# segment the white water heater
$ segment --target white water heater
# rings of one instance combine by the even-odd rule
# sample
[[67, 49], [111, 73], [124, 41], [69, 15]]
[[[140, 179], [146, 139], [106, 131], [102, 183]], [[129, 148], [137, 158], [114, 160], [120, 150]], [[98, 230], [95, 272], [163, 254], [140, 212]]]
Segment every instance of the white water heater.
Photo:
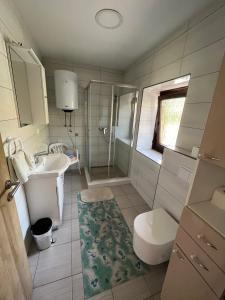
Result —
[[76, 73], [70, 71], [64, 70], [55, 70], [54, 73], [55, 88], [56, 100], [56, 107], [66, 112], [70, 112], [76, 109], [78, 109], [78, 78]]

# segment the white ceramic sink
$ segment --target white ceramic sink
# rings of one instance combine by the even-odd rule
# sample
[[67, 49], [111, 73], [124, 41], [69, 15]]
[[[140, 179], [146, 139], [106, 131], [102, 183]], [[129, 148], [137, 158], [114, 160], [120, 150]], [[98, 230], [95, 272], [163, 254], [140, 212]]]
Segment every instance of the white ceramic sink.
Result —
[[39, 162], [34, 169], [30, 172], [29, 176], [46, 176], [53, 175], [58, 176], [65, 172], [70, 165], [70, 159], [65, 154], [59, 153], [57, 154], [50, 154], [39, 158]]

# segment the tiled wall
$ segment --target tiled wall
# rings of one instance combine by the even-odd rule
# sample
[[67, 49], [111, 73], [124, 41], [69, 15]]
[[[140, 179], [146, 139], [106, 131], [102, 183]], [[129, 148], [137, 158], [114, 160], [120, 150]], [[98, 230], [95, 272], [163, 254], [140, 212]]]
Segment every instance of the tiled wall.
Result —
[[[70, 135], [80, 152], [82, 166], [85, 162], [85, 122], [84, 89], [92, 79], [119, 82], [123, 81], [123, 73], [114, 71], [102, 69], [97, 67], [70, 64], [45, 58], [43, 62], [46, 69], [46, 75], [49, 104], [49, 110], [50, 122], [49, 126], [50, 142], [62, 142], [71, 145], [70, 139], [64, 126], [64, 113], [60, 110], [56, 108], [55, 101], [54, 79], [53, 74], [55, 69], [63, 69], [73, 71], [78, 74], [79, 88], [79, 105], [78, 109], [72, 113], [72, 132]], [[100, 122], [104, 127], [104, 118], [108, 119], [109, 108], [111, 99], [111, 89], [103, 86], [102, 87], [94, 85], [92, 96], [92, 117], [91, 121], [92, 128], [91, 132], [92, 162], [95, 165], [99, 165], [104, 164], [108, 156], [107, 152], [108, 146], [104, 140], [102, 134], [98, 129]], [[75, 139], [75, 132], [79, 135]]]
[[208, 114], [216, 82], [224, 54], [225, 48], [225, 5], [224, 1], [215, 1], [213, 6], [200, 15], [195, 17], [172, 36], [153, 51], [129, 68], [125, 75], [125, 81], [143, 87], [158, 83], [187, 74], [191, 73], [191, 79], [189, 83], [189, 88], [177, 141], [177, 146], [190, 150], [193, 145], [198, 146], [200, 143]]
[[132, 184], [152, 209], [153, 203], [155, 195], [156, 188], [160, 169], [160, 165], [142, 154], [136, 151], [133, 151], [133, 157], [131, 171], [130, 175]]
[[115, 150], [115, 163], [118, 168], [126, 175], [128, 174], [130, 161], [130, 153], [131, 149], [130, 145], [129, 140], [116, 139]]
[[162, 163], [160, 170], [154, 203], [154, 208], [162, 207], [170, 213], [175, 219], [179, 220], [186, 201], [189, 189], [192, 181], [192, 177], [194, 173], [196, 166], [197, 161], [195, 159], [188, 157], [184, 155], [168, 149], [165, 149], [164, 151]]
[[[212, 6], [193, 18], [175, 33], [153, 50], [141, 58], [126, 71], [125, 76], [125, 81], [136, 85], [141, 88], [165, 81], [190, 73], [192, 78], [189, 83], [189, 87], [177, 141], [177, 145], [189, 150], [194, 146], [200, 145], [206, 121], [212, 100], [214, 91], [225, 49], [225, 2], [220, 0], [216, 0]], [[152, 202], [153, 192], [155, 191], [159, 168], [160, 166], [156, 167], [154, 162], [134, 151], [131, 172], [132, 182], [147, 201]], [[153, 185], [147, 184], [153, 180]], [[154, 168], [150, 168], [153, 164]]]
[[[39, 151], [44, 143], [48, 143], [48, 126], [41, 126], [31, 125], [21, 128], [18, 127], [18, 121], [14, 102], [12, 86], [9, 69], [8, 62], [4, 40], [12, 40], [23, 43], [25, 47], [35, 47], [30, 39], [19, 18], [13, 4], [10, 0], [1, 0], [0, 19], [0, 94], [1, 103], [0, 108], [0, 132], [3, 142], [4, 142], [7, 136], [16, 137], [20, 137], [23, 141], [25, 150], [31, 153]], [[24, 237], [26, 236], [29, 225], [29, 220], [26, 203], [25, 195], [22, 187], [15, 197], [16, 203], [20, 219], [22, 232]]]

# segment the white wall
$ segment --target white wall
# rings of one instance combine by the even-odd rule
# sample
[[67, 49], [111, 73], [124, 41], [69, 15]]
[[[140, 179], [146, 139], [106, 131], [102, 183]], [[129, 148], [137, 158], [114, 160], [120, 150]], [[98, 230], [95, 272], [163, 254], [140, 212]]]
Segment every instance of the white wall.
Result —
[[[8, 62], [4, 40], [13, 40], [17, 42], [22, 42], [26, 46], [35, 48], [35, 46], [32, 42], [19, 17], [14, 7], [13, 3], [9, 0], [1, 0], [0, 19], [0, 96], [1, 101], [0, 110], [0, 132], [3, 143], [8, 136], [21, 138], [27, 151], [31, 153], [38, 151], [42, 144], [48, 142], [48, 130], [47, 126], [40, 126], [32, 125], [21, 128], [18, 127], [19, 122], [18, 121], [14, 102], [12, 86], [9, 69]], [[26, 201], [24, 193], [22, 189], [18, 192], [15, 197], [23, 235], [25, 238], [29, 225], [29, 220], [27, 212]]]
[[182, 211], [185, 205], [190, 186], [191, 186], [192, 178], [194, 174], [197, 162], [195, 159], [188, 157], [184, 155], [168, 149], [165, 149], [163, 156], [162, 164], [160, 170], [159, 176], [154, 203], [154, 208], [162, 207], [170, 213], [176, 220], [180, 219]]
[[142, 87], [154, 84], [190, 73], [191, 77], [190, 83], [177, 142], [177, 146], [187, 149], [191, 149], [193, 145], [199, 145], [201, 140], [213, 95], [213, 93], [223, 57], [225, 48], [225, 5], [224, 1], [215, 1], [223, 7], [214, 10], [212, 9], [208, 10], [201, 16], [194, 18], [170, 38], [144, 58], [129, 68], [125, 75], [125, 81], [136, 84], [142, 88]]
[[[220, 69], [225, 49], [225, 1], [218, 0], [214, 2], [212, 6], [193, 18], [176, 32], [154, 49], [142, 57], [127, 70], [125, 74], [125, 81], [142, 88], [191, 73], [191, 78], [187, 96], [177, 140], [177, 146], [189, 150], [194, 146], [200, 145], [208, 114], [213, 97], [216, 82]], [[131, 171], [132, 180], [139, 192], [149, 189], [147, 185], [150, 180], [157, 177], [159, 166], [153, 170], [149, 168], [145, 168], [141, 175], [145, 183], [137, 178], [137, 173], [135, 170], [148, 163], [152, 165], [155, 162], [147, 162], [146, 158], [134, 151], [133, 160]], [[154, 187], [144, 194], [146, 199], [151, 202]]]
[[[78, 74], [79, 88], [79, 105], [78, 110], [75, 110], [72, 114], [72, 131], [71, 136], [80, 152], [81, 160], [81, 164], [84, 165], [85, 161], [85, 124], [84, 89], [92, 79], [119, 82], [123, 81], [123, 73], [98, 67], [70, 64], [45, 58], [43, 62], [46, 69], [46, 76], [49, 104], [49, 112], [50, 120], [49, 127], [50, 141], [55, 142], [59, 141], [71, 145], [70, 139], [68, 137], [66, 128], [64, 126], [64, 113], [60, 110], [56, 108], [55, 101], [55, 94], [53, 73], [55, 69], [64, 69], [72, 71]], [[91, 137], [92, 155], [92, 163], [95, 165], [101, 165], [107, 162], [108, 158], [108, 144], [104, 141], [102, 133], [98, 130], [99, 124], [99, 120], [101, 120], [103, 126], [108, 119], [111, 105], [111, 88], [105, 86], [101, 86], [94, 84], [92, 91], [92, 97], [91, 101], [92, 105], [92, 119], [91, 121], [92, 129], [90, 133]], [[74, 138], [74, 133], [78, 133], [78, 137]]]

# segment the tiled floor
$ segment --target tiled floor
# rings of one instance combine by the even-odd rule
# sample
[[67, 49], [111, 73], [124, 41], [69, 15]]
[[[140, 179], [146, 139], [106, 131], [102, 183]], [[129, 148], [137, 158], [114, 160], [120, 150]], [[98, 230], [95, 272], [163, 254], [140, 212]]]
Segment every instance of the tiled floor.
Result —
[[[30, 268], [32, 273], [34, 290], [33, 291], [33, 300], [83, 300], [84, 296], [82, 274], [82, 268], [80, 250], [78, 211], [75, 196], [75, 192], [87, 188], [85, 178], [72, 173], [65, 176], [65, 196], [63, 218], [63, 224], [54, 234], [57, 241], [49, 249], [39, 252], [33, 244], [29, 253]], [[142, 276], [113, 288], [103, 293], [88, 299], [91, 300], [144, 300], [160, 300], [159, 294], [166, 271], [166, 264], [152, 267], [148, 275]], [[116, 186], [111, 188], [118, 204], [131, 231], [133, 230], [133, 221], [136, 215], [149, 209], [145, 202], [131, 185], [124, 185], [122, 186]]]

